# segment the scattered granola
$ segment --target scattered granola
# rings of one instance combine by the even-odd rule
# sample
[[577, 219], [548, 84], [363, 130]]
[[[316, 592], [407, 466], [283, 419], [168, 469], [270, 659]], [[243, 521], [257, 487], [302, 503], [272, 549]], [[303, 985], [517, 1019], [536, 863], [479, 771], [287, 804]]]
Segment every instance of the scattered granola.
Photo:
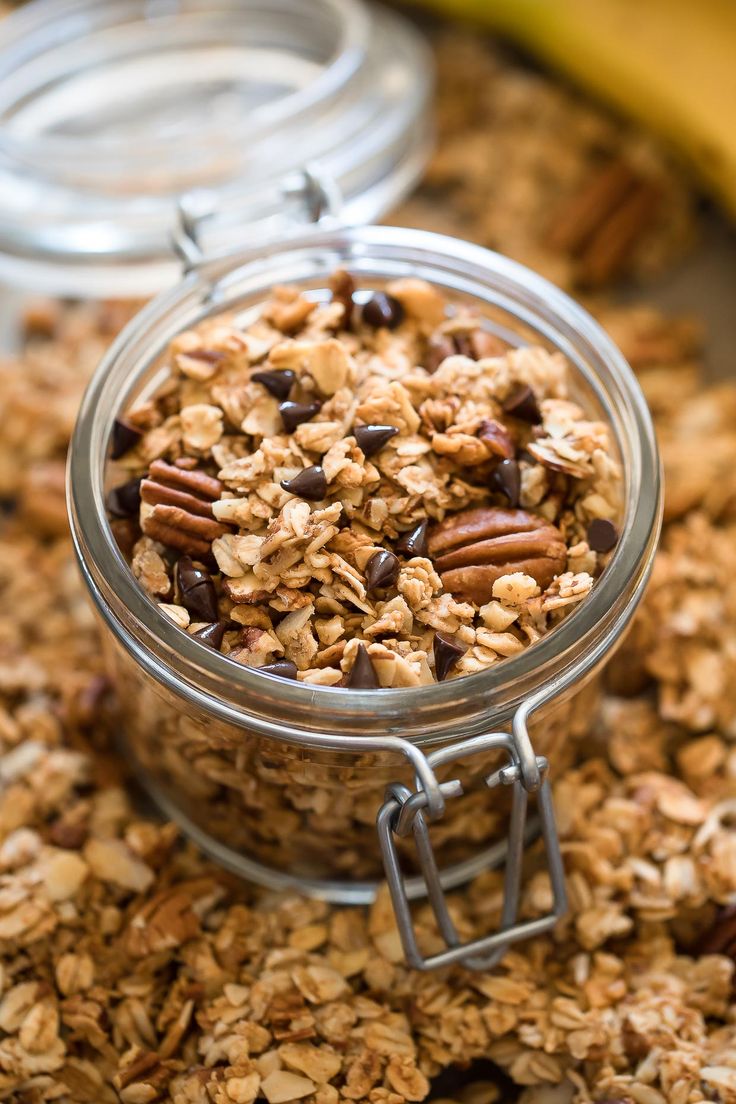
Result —
[[[109, 491], [110, 517], [140, 520], [140, 534], [130, 553], [133, 570], [150, 597], [175, 624], [238, 662], [313, 684], [368, 688], [427, 683], [477, 672], [535, 642], [587, 596], [616, 543], [621, 481], [608, 430], [573, 401], [574, 386], [563, 357], [540, 348], [482, 347], [483, 328], [467, 307], [450, 313], [440, 292], [419, 279], [396, 279], [382, 291], [357, 293], [347, 272], [333, 275], [333, 298], [319, 304], [290, 288], [279, 288], [246, 329], [221, 316], [175, 338], [168, 357], [170, 376], [161, 393], [133, 407], [115, 423], [110, 454], [126, 477]], [[447, 660], [448, 634], [458, 638], [451, 663]]]

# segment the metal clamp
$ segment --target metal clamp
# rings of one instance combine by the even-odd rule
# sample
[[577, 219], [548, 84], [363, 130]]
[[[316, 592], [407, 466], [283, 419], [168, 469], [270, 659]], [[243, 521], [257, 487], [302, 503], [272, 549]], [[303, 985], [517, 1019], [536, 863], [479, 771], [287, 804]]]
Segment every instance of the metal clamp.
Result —
[[226, 212], [223, 198], [212, 191], [197, 189], [180, 196], [177, 205], [177, 218], [172, 233], [173, 249], [181, 260], [186, 274], [212, 258], [208, 257], [202, 249], [200, 239], [202, 227], [213, 218], [227, 216], [241, 218], [244, 210], [269, 212], [281, 210], [284, 203], [295, 203], [305, 222], [318, 224], [338, 217], [342, 204], [342, 196], [336, 181], [318, 165], [313, 164], [289, 174], [274, 188], [272, 183], [258, 189], [231, 197], [229, 201], [230, 210]]
[[[385, 872], [407, 962], [416, 969], [429, 970], [459, 962], [469, 969], [488, 969], [497, 963], [512, 943], [549, 931], [567, 910], [565, 882], [545, 758], [535, 756], [529, 739], [525, 711], [516, 716], [512, 733], [493, 733], [474, 737], [435, 751], [424, 757], [429, 770], [416, 777], [414, 791], [401, 784], [390, 785], [376, 821]], [[439, 791], [444, 801], [463, 794], [459, 780], [438, 783], [434, 769], [460, 758], [495, 750], [505, 752], [509, 762], [484, 780], [489, 788], [505, 785], [514, 787], [504, 874], [504, 895], [500, 930], [462, 945], [448, 908], [426, 821], [438, 820], [436, 796]], [[535, 792], [553, 895], [553, 909], [548, 915], [526, 921], [518, 921], [522, 863], [530, 792]], [[420, 952], [410, 910], [406, 881], [401, 870], [394, 837], [405, 837], [414, 834], [418, 865], [446, 950], [425, 958]], [[429, 792], [425, 787], [428, 772], [433, 777]]]

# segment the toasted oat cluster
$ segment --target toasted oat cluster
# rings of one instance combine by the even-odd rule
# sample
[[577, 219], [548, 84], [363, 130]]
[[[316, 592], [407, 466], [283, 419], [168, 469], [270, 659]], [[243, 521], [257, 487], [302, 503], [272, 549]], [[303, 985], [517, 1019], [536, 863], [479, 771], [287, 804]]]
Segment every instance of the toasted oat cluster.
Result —
[[116, 423], [110, 450], [119, 473], [107, 500], [113, 524], [142, 586], [174, 624], [242, 664], [313, 684], [367, 688], [414, 686], [479, 672], [533, 644], [588, 595], [616, 543], [621, 483], [609, 431], [572, 399], [565, 359], [540, 347], [511, 348], [482, 326], [479, 317], [465, 308], [450, 309], [440, 291], [415, 277], [396, 280], [380, 290], [357, 289], [348, 273], [336, 272], [326, 302], [278, 287], [256, 320], [242, 328], [234, 318], [218, 317], [176, 337], [169, 351], [170, 376], [162, 391], [126, 412]]

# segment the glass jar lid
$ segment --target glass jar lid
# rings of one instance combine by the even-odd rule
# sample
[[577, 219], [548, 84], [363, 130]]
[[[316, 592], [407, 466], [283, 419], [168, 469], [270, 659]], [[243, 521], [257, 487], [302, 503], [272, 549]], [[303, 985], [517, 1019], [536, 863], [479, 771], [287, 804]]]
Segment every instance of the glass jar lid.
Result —
[[0, 22], [0, 277], [13, 284], [64, 295], [148, 295], [173, 282], [181, 269], [172, 244], [185, 195], [211, 216], [203, 219], [201, 243], [206, 253], [283, 236], [313, 215], [310, 188], [300, 186], [305, 166], [342, 199], [338, 218], [347, 225], [378, 219], [409, 190], [423, 168], [429, 144], [428, 110], [432, 64], [419, 34], [400, 17], [379, 7], [367, 11], [359, 0], [106, 0], [37, 0]]

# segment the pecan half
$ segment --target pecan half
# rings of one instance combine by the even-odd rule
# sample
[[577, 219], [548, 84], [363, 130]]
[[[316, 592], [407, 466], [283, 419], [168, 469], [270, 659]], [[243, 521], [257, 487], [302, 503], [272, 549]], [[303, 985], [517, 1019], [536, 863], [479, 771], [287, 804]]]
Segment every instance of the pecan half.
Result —
[[566, 567], [566, 546], [558, 529], [543, 518], [523, 510], [484, 507], [467, 510], [451, 515], [435, 528], [429, 537], [429, 552], [446, 590], [462, 601], [469, 601], [481, 605], [490, 600], [494, 582], [503, 575], [519, 572], [532, 576], [540, 587], [546, 588]]
[[661, 194], [658, 184], [622, 159], [618, 159], [605, 165], [586, 180], [581, 190], [568, 199], [556, 213], [546, 242], [550, 249], [578, 260], [577, 278], [585, 285], [598, 286], [617, 276], [627, 264], [641, 237], [656, 216]]
[[212, 540], [227, 533], [227, 527], [213, 519], [212, 503], [219, 498], [223, 485], [216, 479], [199, 470], [187, 470], [157, 459], [151, 465], [147, 478], [142, 481], [140, 489], [141, 501], [154, 507], [142, 522], [142, 531], [151, 538], [190, 555], [206, 555], [210, 550]]

